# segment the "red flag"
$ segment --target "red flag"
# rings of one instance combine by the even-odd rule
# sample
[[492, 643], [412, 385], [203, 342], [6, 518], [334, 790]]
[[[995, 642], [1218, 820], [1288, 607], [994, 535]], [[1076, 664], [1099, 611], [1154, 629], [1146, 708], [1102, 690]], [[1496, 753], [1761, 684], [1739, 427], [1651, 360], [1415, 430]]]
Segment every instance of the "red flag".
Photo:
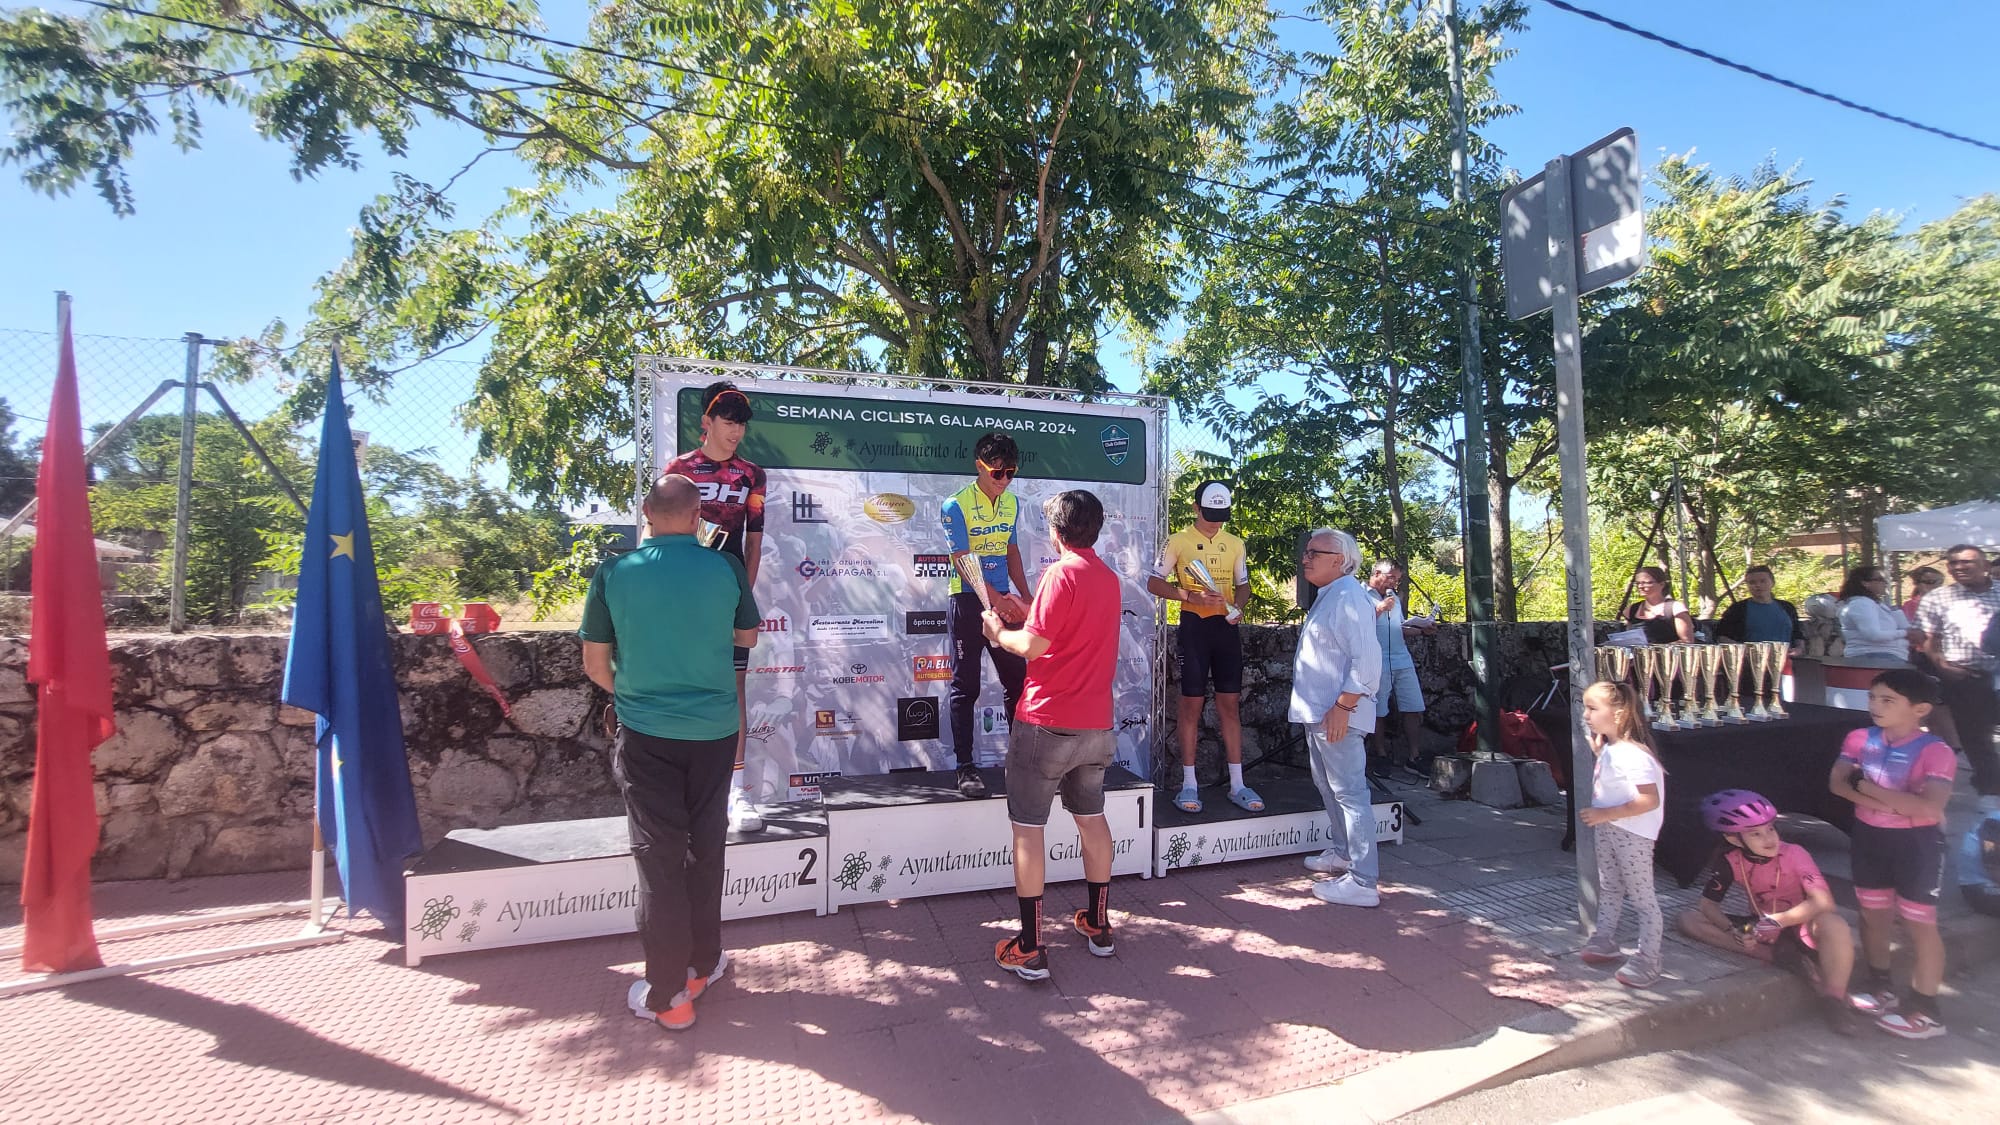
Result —
[[101, 966], [90, 911], [90, 864], [100, 834], [93, 789], [92, 749], [114, 733], [111, 678], [98, 569], [91, 521], [73, 346], [66, 306], [62, 317], [59, 364], [38, 477], [36, 530], [32, 558], [32, 592], [28, 679], [38, 685], [37, 750], [22, 893], [25, 927], [22, 967], [29, 972], [66, 972]]

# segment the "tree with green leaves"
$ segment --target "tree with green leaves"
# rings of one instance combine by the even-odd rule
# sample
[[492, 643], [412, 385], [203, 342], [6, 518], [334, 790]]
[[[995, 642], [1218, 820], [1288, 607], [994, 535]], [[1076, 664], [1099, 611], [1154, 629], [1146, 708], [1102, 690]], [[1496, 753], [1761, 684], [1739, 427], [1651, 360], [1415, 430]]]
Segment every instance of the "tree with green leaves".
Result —
[[[304, 518], [227, 419], [219, 414], [203, 413], [196, 418], [193, 481], [190, 504], [185, 599], [189, 620], [212, 624], [236, 623], [259, 576], [265, 573], [265, 536], [271, 532], [289, 536], [295, 543], [303, 530]], [[155, 413], [141, 418], [117, 437], [93, 462], [99, 471], [91, 495], [93, 523], [100, 537], [152, 551], [164, 559], [172, 541], [177, 505], [181, 417]], [[251, 427], [260, 444], [292, 481], [309, 481], [312, 469], [303, 444], [279, 421], [267, 420]], [[93, 436], [100, 436], [109, 426], [98, 426]]]
[[[1651, 266], [1613, 299], [1585, 340], [1591, 375], [1592, 498], [1595, 505], [1638, 521], [1649, 518], [1678, 470], [1695, 555], [1696, 587], [1682, 595], [1712, 607], [1743, 570], [1796, 530], [1838, 517], [1861, 494], [1884, 500], [1921, 479], [1944, 485], [1951, 476], [1925, 464], [1931, 403], [1993, 419], [1995, 398], [1978, 377], [1973, 354], [1938, 337], [1945, 323], [1975, 342], [1989, 343], [1999, 305], [1922, 268], [1890, 215], [1847, 221], [1838, 202], [1812, 205], [1806, 180], [1768, 168], [1731, 180], [1682, 159], [1669, 159], [1653, 172], [1661, 202], [1650, 211]], [[1964, 298], [1940, 297], [1928, 284]]]
[[629, 471], [610, 454], [630, 433], [629, 377], [636, 354], [685, 353], [1006, 383], [1104, 387], [1098, 341], [1115, 321], [1157, 326], [1177, 307], [1174, 240], [1211, 212], [1202, 175], [1233, 151], [1251, 108], [1269, 12], [1253, 0], [1054, 0], [999, 9], [929, 0], [779, 6], [745, 0], [665, 0], [594, 6], [585, 44], [569, 46], [535, 32], [531, 7], [481, 0], [138, 0], [135, 15], [19, 12], [0, 20], [0, 91], [22, 127], [7, 153], [33, 185], [60, 192], [90, 180], [122, 211], [137, 205], [124, 172], [137, 140], [170, 125], [179, 144], [198, 145], [204, 108], [244, 106], [305, 174], [358, 163], [365, 137], [399, 153], [420, 122], [443, 119], [476, 131], [490, 143], [482, 157], [518, 161], [525, 182], [493, 216], [461, 225], [445, 185], [403, 180], [363, 214], [350, 259], [325, 278], [306, 347], [283, 360], [303, 377], [296, 402], [310, 410], [326, 340], [346, 339], [363, 388], [392, 377], [392, 357], [431, 353], [487, 333], [492, 346], [465, 419], [480, 430], [481, 453], [507, 460], [515, 488], [549, 499], [621, 494]]
[[[1202, 261], [1185, 332], [1152, 367], [1150, 381], [1247, 455], [1284, 435], [1285, 457], [1317, 458], [1320, 465], [1348, 463], [1363, 440], [1376, 444], [1389, 517], [1387, 550], [1400, 557], [1410, 554], [1410, 528], [1404, 502], [1404, 447], [1414, 445], [1451, 464], [1440, 436], [1457, 407], [1458, 356], [1454, 262], [1481, 239], [1450, 210], [1450, 94], [1443, 31], [1416, 3], [1327, 0], [1311, 10], [1339, 39], [1337, 55], [1306, 55], [1297, 96], [1270, 105], [1257, 134], [1268, 175], [1251, 190], [1232, 195], [1228, 229], [1193, 244]], [[1485, 183], [1498, 176], [1497, 155], [1478, 135], [1479, 128], [1506, 112], [1491, 86], [1501, 35], [1520, 26], [1520, 4], [1488, 4], [1466, 22], [1466, 84], [1473, 167]]]
[[5, 397], [0, 397], [0, 520], [13, 515], [35, 496], [38, 461], [32, 450], [35, 443], [31, 440], [19, 443], [14, 431], [16, 416]]

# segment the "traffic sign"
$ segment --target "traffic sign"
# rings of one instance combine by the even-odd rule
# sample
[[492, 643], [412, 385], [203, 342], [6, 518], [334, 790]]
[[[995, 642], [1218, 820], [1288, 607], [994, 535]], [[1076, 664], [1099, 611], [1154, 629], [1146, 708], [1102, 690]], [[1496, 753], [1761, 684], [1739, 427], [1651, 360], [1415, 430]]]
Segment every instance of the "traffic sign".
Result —
[[[1643, 267], [1646, 260], [1638, 147], [1633, 129], [1622, 128], [1568, 157], [1570, 207], [1578, 238], [1576, 261], [1578, 297], [1631, 277]], [[1550, 309], [1553, 290], [1545, 171], [1510, 188], [1502, 197], [1502, 263], [1509, 317], [1519, 319]]]

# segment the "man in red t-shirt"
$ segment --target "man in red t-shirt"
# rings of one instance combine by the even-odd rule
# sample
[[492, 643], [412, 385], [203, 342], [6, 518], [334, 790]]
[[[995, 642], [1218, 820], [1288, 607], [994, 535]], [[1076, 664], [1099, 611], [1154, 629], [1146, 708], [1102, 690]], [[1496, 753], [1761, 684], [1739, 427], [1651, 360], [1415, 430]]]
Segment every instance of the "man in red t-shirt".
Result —
[[1092, 550], [1105, 519], [1100, 500], [1088, 491], [1072, 490], [1047, 500], [1043, 509], [1061, 556], [1042, 575], [1027, 619], [1019, 629], [1009, 629], [997, 613], [986, 611], [982, 624], [988, 641], [1028, 662], [1022, 695], [1011, 724], [1006, 769], [1008, 811], [1012, 825], [1021, 933], [996, 945], [996, 963], [1026, 980], [1044, 980], [1051, 975], [1039, 935], [1045, 869], [1044, 828], [1057, 793], [1077, 823], [1090, 904], [1072, 919], [1093, 955], [1107, 958], [1115, 953], [1107, 908], [1114, 845], [1104, 814], [1103, 779], [1114, 753], [1113, 690], [1122, 599], [1120, 581]]

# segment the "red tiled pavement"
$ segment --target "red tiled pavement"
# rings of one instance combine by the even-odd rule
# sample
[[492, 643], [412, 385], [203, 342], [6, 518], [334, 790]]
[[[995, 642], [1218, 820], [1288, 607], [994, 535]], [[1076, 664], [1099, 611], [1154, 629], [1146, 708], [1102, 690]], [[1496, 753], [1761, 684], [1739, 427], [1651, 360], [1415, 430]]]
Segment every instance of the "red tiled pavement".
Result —
[[[832, 1122], [903, 1118], [949, 1123], [1159, 1120], [1320, 1084], [1411, 1052], [1446, 1046], [1582, 993], [1578, 971], [1467, 923], [1427, 891], [1398, 883], [1375, 912], [1327, 906], [1312, 899], [1296, 858], [1248, 862], [1113, 887], [1118, 957], [1092, 959], [1066, 924], [1082, 888], [1052, 887], [1047, 909], [1054, 980], [1034, 986], [998, 972], [989, 957], [1016, 915], [1011, 895], [978, 893], [728, 924], [733, 975], [702, 1001], [696, 1029], [672, 1035], [628, 1016], [622, 999], [640, 958], [634, 936], [434, 957], [413, 970], [365, 919], [343, 943], [80, 985], [0, 1001], [0, 1100], [10, 1121], [489, 1121]], [[97, 910], [106, 928], [124, 919], [299, 897], [301, 876], [255, 876], [102, 886]], [[126, 959], [296, 933], [298, 917], [107, 945], [107, 957]], [[17, 908], [0, 914], [0, 942], [19, 940]]]

